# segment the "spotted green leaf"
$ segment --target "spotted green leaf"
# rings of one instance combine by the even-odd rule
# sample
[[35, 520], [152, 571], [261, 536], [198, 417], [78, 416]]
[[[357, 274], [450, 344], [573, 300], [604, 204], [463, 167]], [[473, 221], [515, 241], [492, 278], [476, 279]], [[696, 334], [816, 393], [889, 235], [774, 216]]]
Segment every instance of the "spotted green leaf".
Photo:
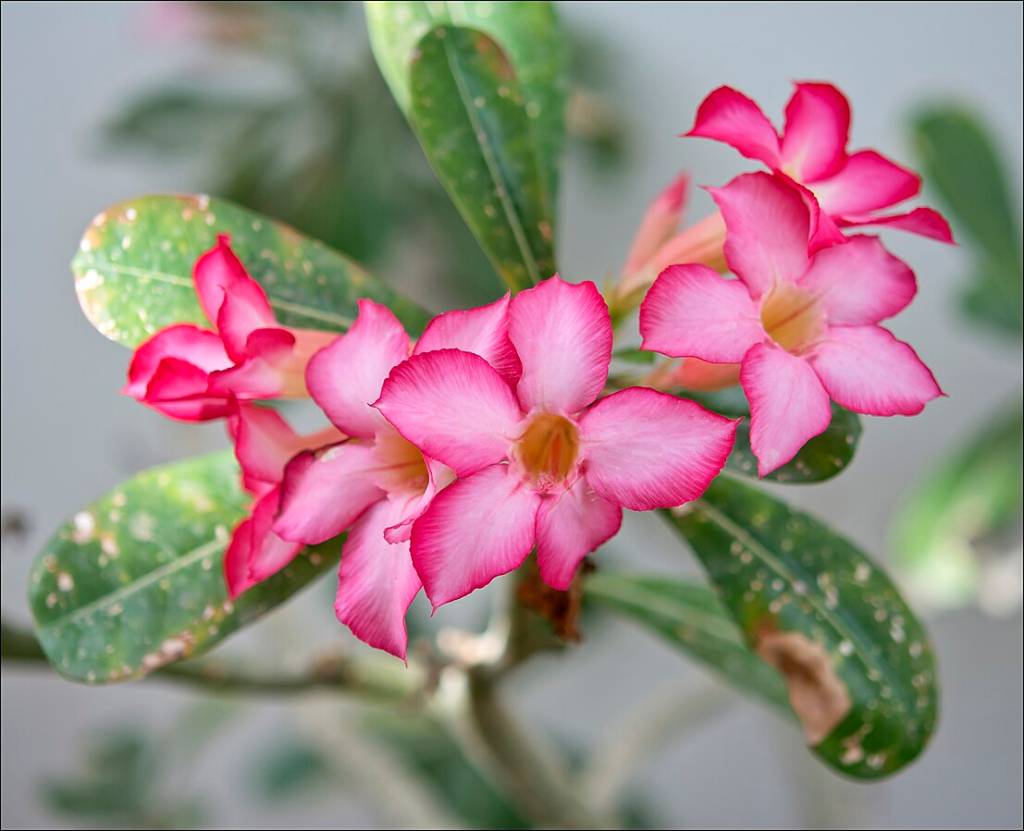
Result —
[[86, 316], [103, 335], [132, 348], [161, 328], [180, 321], [208, 326], [193, 289], [192, 268], [196, 258], [213, 246], [217, 233], [230, 233], [233, 248], [250, 273], [263, 287], [280, 322], [286, 326], [346, 331], [357, 313], [356, 299], [366, 296], [389, 306], [413, 333], [420, 331], [428, 315], [342, 255], [284, 225], [226, 201], [204, 196], [159, 195], [139, 198], [115, 205], [98, 215], [87, 228], [72, 264], [78, 296]]
[[772, 705], [789, 710], [785, 687], [778, 673], [749, 649], [732, 618], [712, 591], [696, 583], [657, 576], [641, 576], [617, 573], [600, 572], [586, 578], [584, 599], [619, 613], [661, 636], [676, 648], [702, 663], [741, 691], [759, 696]]
[[401, 109], [408, 115], [413, 107], [409, 68], [422, 38], [435, 26], [449, 24], [479, 30], [493, 39], [508, 58], [517, 80], [520, 93], [530, 117], [530, 130], [549, 204], [557, 204], [560, 161], [566, 134], [565, 118], [569, 64], [565, 33], [561, 29], [553, 4], [545, 2], [366, 2], [366, 12], [372, 48], [379, 67]]
[[[824, 432], [808, 441], [791, 461], [764, 477], [767, 480], [790, 484], [814, 483], [829, 479], [841, 472], [853, 459], [861, 434], [860, 420], [857, 415], [836, 405], [832, 405], [832, 421]], [[736, 443], [727, 463], [727, 469], [746, 476], [757, 477], [757, 460], [750, 447], [750, 419], [744, 419], [737, 428]]]
[[149, 469], [130, 479], [76, 515], [60, 529], [34, 561], [30, 582], [29, 598], [40, 643], [52, 665], [67, 678], [90, 683], [104, 683], [138, 677], [177, 660], [199, 654], [292, 595], [330, 568], [340, 547], [336, 542], [306, 550], [281, 572], [231, 602], [226, 595], [221, 562], [233, 528], [244, 515], [250, 498], [239, 488], [239, 470], [231, 453], [223, 452]]
[[926, 633], [886, 575], [853, 545], [816, 520], [729, 476], [720, 476], [699, 500], [664, 516], [696, 552], [727, 609], [739, 625], [752, 649], [780, 671], [787, 683], [791, 705], [804, 726], [805, 738], [819, 757], [842, 773], [862, 779], [879, 778], [897, 771], [921, 753], [936, 724], [938, 698], [933, 657]]

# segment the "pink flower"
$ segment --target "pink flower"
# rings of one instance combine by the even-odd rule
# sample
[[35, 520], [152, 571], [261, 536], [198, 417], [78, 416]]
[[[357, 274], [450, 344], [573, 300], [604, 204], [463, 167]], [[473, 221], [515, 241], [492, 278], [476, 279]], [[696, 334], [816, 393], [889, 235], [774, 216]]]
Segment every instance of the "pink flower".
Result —
[[746, 157], [764, 162], [773, 171], [781, 172], [812, 193], [812, 250], [844, 239], [838, 228], [871, 224], [891, 226], [949, 243], [954, 242], [946, 219], [931, 208], [917, 208], [906, 213], [881, 215], [877, 212], [917, 195], [922, 184], [918, 175], [872, 150], [846, 151], [850, 121], [850, 107], [844, 95], [832, 85], [823, 83], [797, 83], [785, 111], [785, 128], [780, 136], [754, 101], [726, 85], [715, 90], [700, 105], [693, 128], [685, 135], [719, 140], [731, 145]]
[[305, 396], [304, 369], [309, 357], [335, 337], [332, 333], [280, 327], [263, 290], [249, 275], [230, 247], [228, 235], [218, 235], [217, 244], [196, 261], [193, 274], [198, 299], [214, 331], [189, 324], [176, 324], [160, 330], [136, 349], [130, 367], [124, 393], [174, 419], [201, 421], [229, 416], [234, 410], [236, 400]]
[[540, 573], [547, 585], [566, 590], [581, 559], [618, 532], [622, 507], [643, 510], [680, 505], [699, 496], [722, 468], [734, 441], [735, 423], [689, 402], [650, 389], [630, 388], [596, 400], [606, 385], [613, 335], [606, 305], [592, 282], [572, 285], [555, 277], [513, 297], [509, 310], [509, 337], [523, 369], [518, 379], [504, 376], [481, 357], [456, 348], [415, 355], [391, 371], [376, 406], [404, 437], [427, 455], [451, 467], [459, 478], [436, 497], [412, 526], [411, 558], [434, 608], [461, 597], [519, 566], [536, 545]]
[[243, 479], [243, 487], [256, 497], [250, 515], [237, 526], [224, 558], [224, 573], [230, 597], [234, 598], [252, 586], [266, 579], [287, 565], [303, 546], [283, 539], [273, 532], [272, 525], [279, 509], [280, 487], [287, 462], [299, 452], [344, 438], [333, 426], [309, 436], [298, 436], [283, 418], [272, 409], [241, 402], [228, 421]]
[[904, 263], [886, 252], [876, 237], [858, 236], [809, 256], [806, 240], [812, 217], [804, 200], [785, 180], [762, 173], [742, 175], [723, 188], [711, 190], [728, 227], [724, 253], [738, 280], [726, 280], [704, 265], [672, 265], [659, 276], [641, 305], [640, 326], [644, 348], [676, 357], [694, 357], [714, 363], [741, 363], [740, 381], [751, 407], [751, 442], [762, 477], [790, 460], [807, 440], [825, 430], [831, 420], [830, 398], [850, 410], [871, 415], [916, 415], [929, 400], [943, 394], [931, 373], [910, 347], [876, 324], [904, 309], [917, 291], [914, 275]]
[[[410, 357], [410, 339], [389, 309], [369, 300], [360, 300], [358, 317], [350, 331], [312, 358], [306, 372], [311, 396], [349, 440], [298, 455], [287, 466], [275, 532], [285, 539], [308, 544], [323, 542], [349, 529], [341, 560], [335, 608], [339, 620], [364, 642], [405, 659], [407, 643], [404, 615], [422, 585], [410, 559], [409, 540], [413, 521], [424, 511], [437, 491], [451, 480], [451, 472], [405, 439], [372, 407], [390, 370]], [[508, 297], [482, 308], [444, 313], [431, 322], [416, 345], [415, 355], [434, 349], [464, 349], [497, 375], [513, 383], [520, 373], [519, 360], [508, 339], [507, 320]]]

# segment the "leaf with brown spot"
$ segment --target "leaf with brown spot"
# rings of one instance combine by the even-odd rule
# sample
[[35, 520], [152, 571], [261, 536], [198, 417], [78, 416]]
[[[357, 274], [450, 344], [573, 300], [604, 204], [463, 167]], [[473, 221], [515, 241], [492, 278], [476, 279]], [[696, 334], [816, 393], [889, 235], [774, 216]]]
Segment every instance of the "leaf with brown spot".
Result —
[[756, 489], [723, 474], [695, 503], [662, 514], [691, 546], [752, 648], [781, 669], [789, 684], [790, 698], [816, 753], [824, 761], [845, 774], [866, 780], [892, 774], [922, 753], [936, 725], [938, 696], [934, 661], [927, 634], [885, 573], [856, 547], [817, 520]]
[[232, 453], [223, 452], [149, 469], [128, 480], [66, 522], [36, 558], [31, 573], [29, 597], [39, 642], [54, 668], [68, 678], [93, 684], [132, 679], [209, 649], [230, 634], [275, 607], [334, 566], [341, 548], [339, 539], [305, 550], [287, 567], [232, 602], [227, 597], [222, 570], [222, 558], [232, 530], [245, 514], [250, 498], [239, 488], [240, 474]]

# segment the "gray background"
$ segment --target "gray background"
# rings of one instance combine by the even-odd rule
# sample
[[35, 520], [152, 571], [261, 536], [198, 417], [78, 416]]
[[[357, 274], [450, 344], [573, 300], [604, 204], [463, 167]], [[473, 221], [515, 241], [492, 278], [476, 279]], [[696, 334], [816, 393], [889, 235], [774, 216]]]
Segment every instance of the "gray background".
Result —
[[[95, 124], [126, 94], [195, 59], [193, 48], [179, 41], [145, 39], [147, 11], [137, 4], [3, 4], [2, 141], [3, 507], [28, 510], [32, 524], [26, 541], [6, 546], [2, 558], [3, 609], [27, 621], [24, 597], [30, 558], [61, 520], [135, 470], [223, 443], [219, 427], [192, 428], [170, 423], [117, 394], [129, 355], [91, 329], [77, 306], [67, 265], [87, 220], [107, 204], [134, 194], [185, 188], [189, 171], [173, 165], [134, 165], [98, 159], [92, 151]], [[617, 89], [636, 144], [630, 167], [613, 190], [574, 164], [567, 172], [562, 209], [562, 272], [572, 279], [602, 279], [622, 262], [632, 228], [650, 196], [678, 169], [689, 169], [700, 183], [722, 183], [747, 165], [724, 147], [673, 138], [687, 128], [701, 96], [722, 82], [755, 96], [772, 118], [781, 113], [792, 79], [829, 79], [845, 89], [855, 105], [854, 139], [909, 162], [904, 129], [908, 113], [923, 100], [951, 95], [969, 102], [997, 128], [1019, 194], [1022, 137], [1021, 10], [1020, 4], [573, 4], [564, 13], [600, 32], [613, 48]], [[1022, 629], [1020, 612], [1000, 620], [964, 611], [936, 616], [929, 624], [942, 663], [942, 725], [925, 757], [891, 781], [871, 787], [844, 782], [823, 771], [802, 749], [798, 735], [752, 704], [739, 702], [728, 714], [692, 732], [638, 770], [637, 779], [669, 823], [688, 825], [1020, 826], [1022, 819]], [[917, 270], [921, 288], [917, 301], [893, 326], [898, 335], [914, 343], [949, 394], [916, 419], [869, 419], [859, 455], [849, 472], [822, 487], [786, 490], [786, 497], [815, 511], [869, 550], [883, 552], [886, 522], [911, 480], [1022, 381], [1020, 356], [963, 328], [952, 301], [968, 261], [961, 251], [894, 232], [886, 241]], [[51, 676], [3, 670], [2, 819], [4, 827], [53, 827], [66, 821], [46, 813], [37, 800], [37, 782], [71, 769], [77, 740], [93, 728], [121, 721], [167, 726], [195, 696], [154, 683], [101, 690], [76, 687]], [[603, 737], [618, 718], [665, 683], [705, 684], [699, 671], [641, 633], [623, 625], [516, 680], [510, 691], [524, 716], [585, 743]], [[216, 824], [338, 826], [383, 821], [370, 802], [344, 787], [309, 800], [266, 807], [245, 791], [242, 757], [271, 740], [282, 724], [308, 720], [296, 705], [256, 703], [239, 713], [215, 751], [173, 785], [212, 796]], [[240, 640], [269, 659], [342, 636], [331, 624], [326, 590], [316, 590]], [[633, 515], [608, 555], [653, 570], [691, 568], [659, 526]], [[709, 202], [699, 194], [690, 217], [703, 216]], [[440, 612], [441, 625], [459, 612]]]

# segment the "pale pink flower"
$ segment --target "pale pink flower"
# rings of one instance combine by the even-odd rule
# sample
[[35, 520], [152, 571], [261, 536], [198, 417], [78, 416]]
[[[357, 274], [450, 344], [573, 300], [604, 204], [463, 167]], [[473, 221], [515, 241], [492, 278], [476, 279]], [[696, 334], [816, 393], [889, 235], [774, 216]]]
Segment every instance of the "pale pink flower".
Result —
[[[449, 470], [402, 437], [371, 404], [377, 400], [389, 371], [410, 357], [410, 338], [389, 309], [370, 300], [360, 300], [358, 317], [350, 330], [312, 358], [307, 369], [307, 383], [313, 399], [348, 440], [297, 455], [287, 467], [274, 531], [286, 540], [307, 544], [320, 543], [348, 530], [342, 554], [335, 608], [338, 619], [363, 641], [405, 659], [407, 644], [405, 613], [422, 586], [410, 558], [409, 540], [412, 522], [425, 510], [436, 492], [453, 478]], [[464, 349], [500, 377], [514, 383], [520, 372], [519, 361], [507, 337], [508, 296], [485, 307], [444, 313], [430, 322], [412, 353], [418, 355], [434, 349]]]
[[376, 406], [407, 440], [454, 470], [459, 479], [437, 495], [411, 528], [412, 561], [434, 608], [460, 597], [519, 566], [536, 546], [540, 575], [550, 587], [566, 590], [582, 558], [618, 532], [623, 506], [637, 511], [676, 506], [698, 497], [722, 468], [733, 444], [736, 423], [681, 399], [646, 388], [629, 388], [598, 399], [606, 384], [613, 342], [608, 308], [592, 282], [572, 285], [555, 276], [511, 299], [508, 334], [523, 369], [520, 378], [509, 379], [477, 355], [455, 348], [415, 355], [391, 371]]
[[943, 393], [913, 349], [876, 324], [904, 309], [916, 293], [915, 277], [907, 265], [887, 252], [875, 237], [858, 236], [809, 256], [807, 242], [812, 213], [797, 191], [781, 178], [762, 173], [741, 175], [724, 188], [711, 190], [726, 223], [725, 257], [739, 280], [728, 280], [703, 265], [672, 265], [659, 276], [641, 305], [640, 322], [644, 348], [676, 357], [693, 357], [720, 364], [741, 364], [740, 380], [751, 408], [751, 444], [763, 476], [789, 461], [808, 439], [825, 431], [831, 419], [830, 399], [855, 412], [874, 415], [917, 415], [928, 401]]
[[693, 128], [684, 135], [726, 142], [748, 158], [758, 160], [793, 180], [814, 198], [808, 200], [812, 213], [812, 250], [843, 240], [840, 228], [872, 224], [890, 226], [952, 244], [952, 234], [946, 220], [933, 209], [920, 207], [905, 213], [879, 215], [878, 211], [891, 207], [920, 193], [921, 177], [871, 149], [846, 153], [850, 121], [850, 106], [843, 93], [828, 83], [797, 83], [785, 110], [785, 127], [780, 135], [754, 101], [727, 85], [714, 90], [700, 105]]

